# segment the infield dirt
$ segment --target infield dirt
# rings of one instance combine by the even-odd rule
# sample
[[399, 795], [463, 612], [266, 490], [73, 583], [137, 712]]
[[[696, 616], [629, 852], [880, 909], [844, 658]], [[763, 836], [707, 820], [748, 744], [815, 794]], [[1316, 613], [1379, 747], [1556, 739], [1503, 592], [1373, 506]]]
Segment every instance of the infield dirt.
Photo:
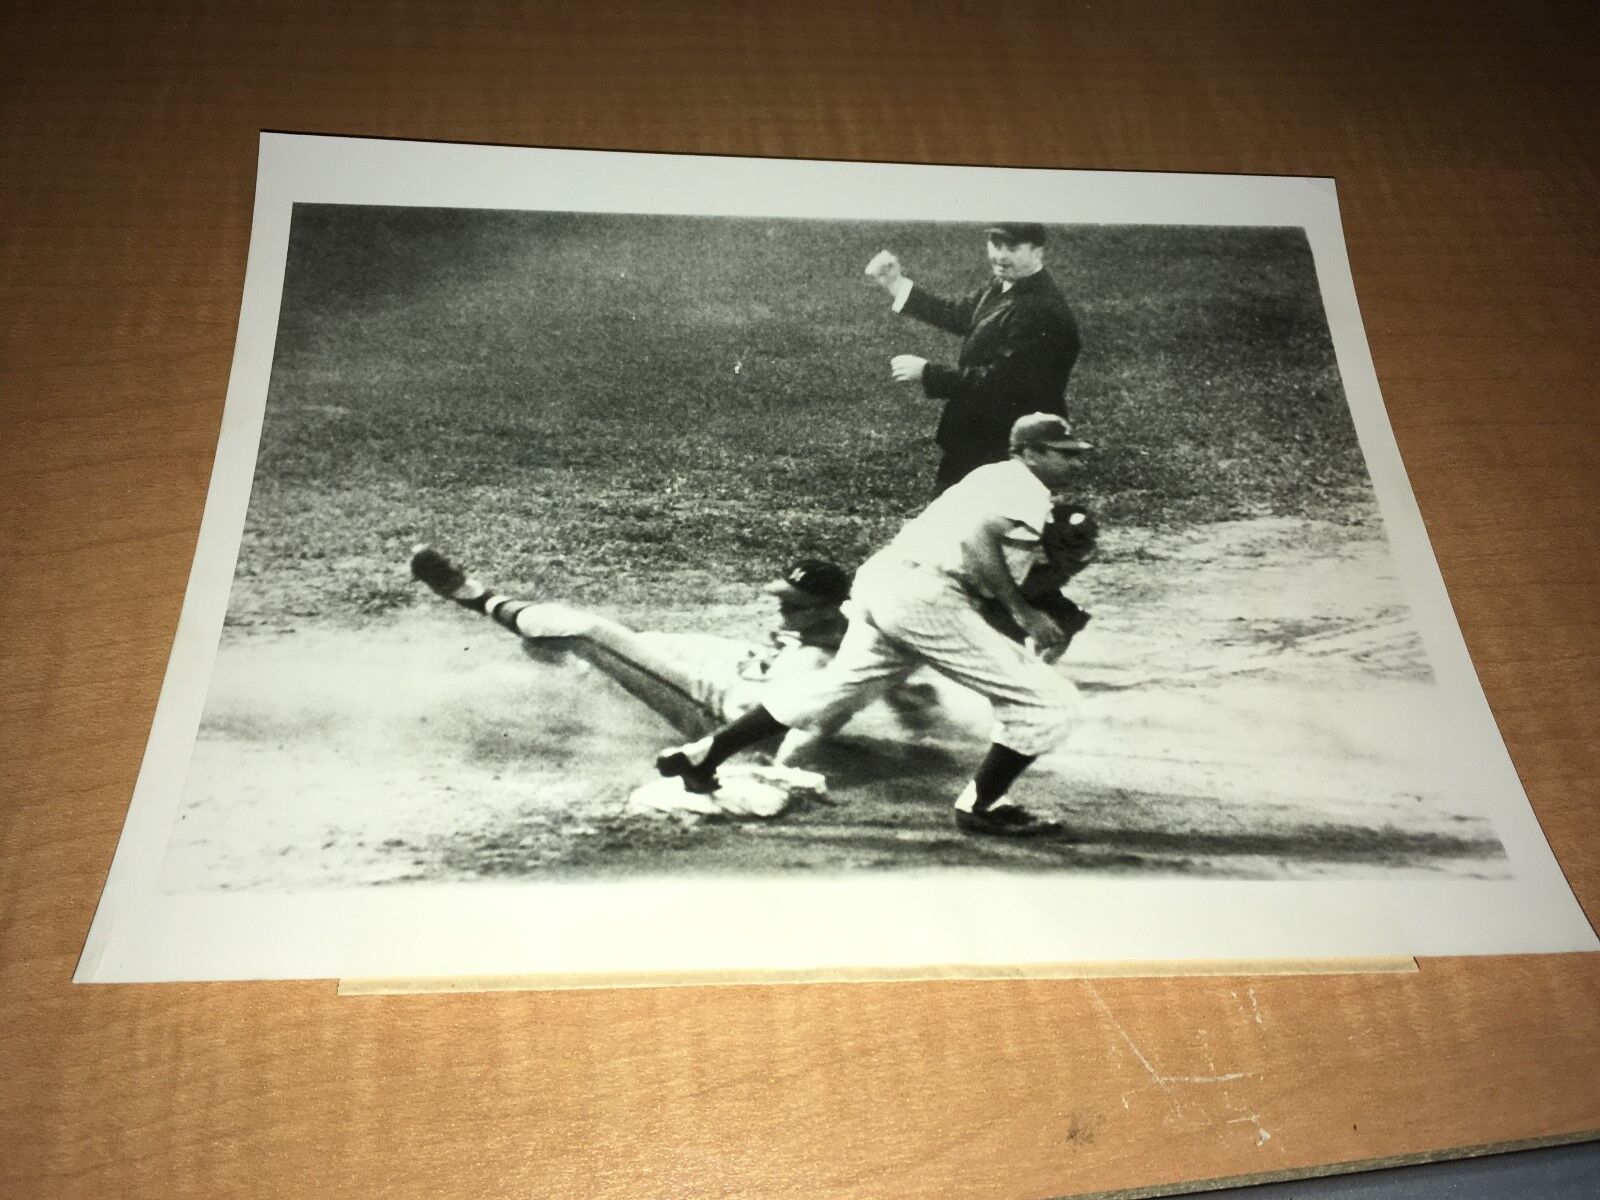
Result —
[[[1438, 751], [1415, 733], [1438, 693], [1405, 610], [1374, 600], [1399, 594], [1378, 525], [1276, 518], [1108, 534], [1106, 559], [1085, 575], [1078, 595], [1096, 617], [1062, 665], [1083, 691], [1083, 724], [1069, 744], [1034, 768], [1019, 796], [1072, 828], [1072, 841], [1013, 843], [960, 835], [950, 826], [949, 804], [988, 739], [984, 702], [947, 686], [938, 718], [908, 731], [886, 711], [868, 710], [812, 764], [829, 778], [829, 800], [767, 821], [630, 816], [626, 797], [649, 777], [652, 753], [674, 739], [669, 728], [602, 677], [576, 667], [529, 663], [506, 633], [417, 589], [414, 602], [380, 619], [229, 633], [219, 655], [215, 683], [163, 875], [167, 889], [270, 889], [566, 875], [892, 870], [975, 865], [1120, 874], [1292, 879], [1504, 876], [1507, 865], [1490, 822], [1456, 798], [1437, 793]], [[668, 613], [614, 612], [625, 620], [759, 639], [769, 615], [752, 588], [705, 608]]]

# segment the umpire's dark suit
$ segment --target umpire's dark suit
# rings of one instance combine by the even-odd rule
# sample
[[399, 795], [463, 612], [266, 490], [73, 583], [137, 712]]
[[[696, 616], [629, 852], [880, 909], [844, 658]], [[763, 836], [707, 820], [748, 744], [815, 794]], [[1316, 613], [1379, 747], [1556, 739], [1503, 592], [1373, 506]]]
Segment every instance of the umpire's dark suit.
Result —
[[1045, 268], [1003, 289], [998, 279], [956, 301], [944, 299], [913, 284], [901, 312], [964, 338], [956, 367], [928, 362], [921, 379], [926, 396], [946, 401], [935, 437], [943, 453], [936, 480], [936, 491], [942, 492], [978, 466], [1008, 458], [1008, 433], [1017, 417], [1034, 411], [1066, 415], [1064, 393], [1080, 349], [1079, 326], [1058, 285]]

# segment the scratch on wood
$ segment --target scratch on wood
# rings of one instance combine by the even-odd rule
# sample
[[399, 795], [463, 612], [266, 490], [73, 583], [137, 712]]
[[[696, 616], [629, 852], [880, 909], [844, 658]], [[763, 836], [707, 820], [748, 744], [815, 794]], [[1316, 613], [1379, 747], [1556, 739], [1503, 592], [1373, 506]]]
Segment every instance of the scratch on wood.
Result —
[[1158, 1071], [1111, 1012], [1094, 986], [1090, 983], [1088, 990], [1096, 1005], [1152, 1079], [1164, 1090], [1170, 1090], [1171, 1084], [1206, 1084], [1221, 1083], [1254, 1076], [1260, 1073], [1251, 1071], [1235, 1072], [1210, 1075], [1169, 1075]]
[[[1250, 1006], [1250, 1013], [1256, 1025], [1264, 1028], [1265, 1021], [1252, 987], [1247, 989], [1246, 993]], [[1231, 993], [1235, 1000], [1239, 1001], [1239, 993], [1235, 991]], [[1244, 1006], [1241, 1001], [1241, 1012]]]
[[1185, 1076], [1167, 1075], [1159, 1077], [1167, 1082], [1178, 1083], [1221, 1083], [1249, 1077], [1255, 1077], [1260, 1072], [1248, 1071], [1211, 1075], [1189, 1075]]
[[1117, 1032], [1120, 1037], [1153, 1080], [1164, 1090], [1169, 1090], [1167, 1082], [1143, 1054], [1121, 1024], [1113, 1015], [1093, 984], [1088, 984], [1088, 991], [1102, 1014]]
[[1249, 1115], [1230, 1119], [1225, 1123], [1232, 1124], [1248, 1122], [1254, 1124], [1256, 1131], [1256, 1146], [1261, 1146], [1271, 1139], [1272, 1134], [1261, 1124], [1258, 1114]]

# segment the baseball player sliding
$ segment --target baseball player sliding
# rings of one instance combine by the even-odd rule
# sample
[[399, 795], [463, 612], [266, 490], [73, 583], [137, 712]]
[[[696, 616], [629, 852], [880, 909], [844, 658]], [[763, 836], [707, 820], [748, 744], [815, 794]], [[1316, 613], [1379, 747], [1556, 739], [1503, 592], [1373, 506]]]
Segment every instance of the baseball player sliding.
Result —
[[[412, 575], [442, 597], [490, 619], [521, 638], [524, 651], [539, 661], [557, 661], [569, 655], [594, 667], [671, 724], [683, 736], [700, 736], [756, 704], [771, 686], [820, 672], [836, 654], [848, 624], [841, 608], [851, 589], [850, 574], [834, 563], [817, 559], [801, 559], [765, 588], [778, 607], [777, 624], [765, 644], [755, 645], [715, 636], [636, 630], [599, 614], [554, 602], [532, 602], [501, 595], [468, 575], [431, 546], [416, 546], [410, 561]], [[792, 764], [820, 735], [834, 733], [849, 717], [845, 714], [810, 730], [791, 730], [773, 756], [778, 765]], [[885, 699], [899, 719], [914, 721], [934, 699], [930, 688], [913, 684], [891, 692]]]
[[[853, 585], [851, 620], [833, 661], [822, 672], [771, 686], [757, 705], [706, 737], [660, 753], [655, 764], [660, 775], [679, 778], [689, 791], [710, 792], [718, 788], [717, 766], [740, 750], [794, 728], [816, 731], [831, 728], [924, 665], [988, 698], [995, 720], [991, 744], [971, 781], [955, 800], [954, 824], [967, 833], [1010, 837], [1060, 834], [1063, 828], [1031, 813], [1007, 797], [1012, 785], [1038, 756], [1066, 738], [1078, 701], [1075, 687], [1050, 665], [1065, 648], [1073, 633], [1027, 598], [1023, 590], [1033, 567], [1050, 565], [1046, 536], [1056, 512], [1052, 493], [1066, 487], [1080, 472], [1088, 447], [1057, 414], [1034, 413], [1018, 418], [1009, 432], [1009, 459], [980, 467], [943, 493], [862, 566]], [[1001, 609], [1025, 641], [1013, 641], [985, 616], [985, 607]], [[1062, 519], [1068, 528], [1090, 526], [1089, 517], [1078, 511]]]

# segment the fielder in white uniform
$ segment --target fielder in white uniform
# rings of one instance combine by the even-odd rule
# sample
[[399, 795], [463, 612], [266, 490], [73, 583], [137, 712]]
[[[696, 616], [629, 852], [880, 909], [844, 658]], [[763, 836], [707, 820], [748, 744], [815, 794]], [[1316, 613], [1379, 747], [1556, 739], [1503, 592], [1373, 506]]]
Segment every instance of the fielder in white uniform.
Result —
[[[1053, 512], [1053, 490], [1064, 488], [1081, 470], [1088, 444], [1077, 439], [1060, 416], [1038, 413], [1019, 418], [1010, 432], [1010, 459], [978, 468], [934, 501], [858, 571], [849, 610], [850, 624], [834, 660], [820, 673], [768, 690], [758, 706], [709, 736], [657, 756], [658, 772], [680, 778], [689, 791], [715, 791], [717, 766], [737, 751], [789, 729], [830, 729], [925, 665], [986, 697], [996, 718], [990, 748], [955, 805], [955, 824], [966, 832], [1018, 837], [1062, 832], [1006, 798], [1008, 790], [1029, 764], [1068, 735], [1077, 705], [1076, 688], [1051, 665], [1071, 636], [1025, 598], [1019, 586], [1032, 566], [1046, 558], [1040, 541]], [[1005, 638], [978, 611], [986, 601], [998, 602], [1028, 637], [1023, 645]]]

